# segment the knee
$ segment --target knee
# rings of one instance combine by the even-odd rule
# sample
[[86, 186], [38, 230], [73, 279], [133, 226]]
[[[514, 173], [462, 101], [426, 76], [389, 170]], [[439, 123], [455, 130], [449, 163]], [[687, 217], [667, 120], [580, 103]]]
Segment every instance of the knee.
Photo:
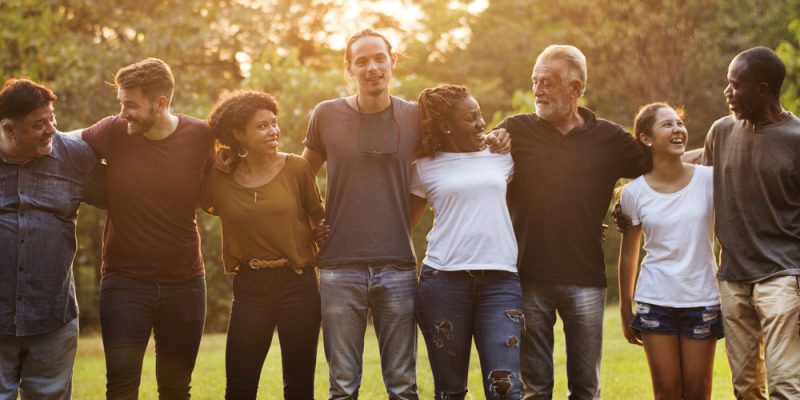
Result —
[[488, 375], [489, 385], [489, 395], [494, 399], [500, 399], [504, 398], [515, 390], [514, 383], [516, 381], [516, 377], [512, 371], [508, 370], [494, 370]]

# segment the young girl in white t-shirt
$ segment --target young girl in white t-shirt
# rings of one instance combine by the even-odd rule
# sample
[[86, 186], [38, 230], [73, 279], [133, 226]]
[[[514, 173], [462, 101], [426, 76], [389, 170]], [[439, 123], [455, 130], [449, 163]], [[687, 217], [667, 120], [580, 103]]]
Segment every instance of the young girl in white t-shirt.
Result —
[[[713, 365], [716, 341], [723, 336], [713, 246], [713, 186], [711, 168], [684, 163], [681, 158], [685, 150], [688, 134], [679, 111], [664, 103], [652, 103], [641, 108], [634, 121], [634, 131], [637, 138], [652, 156], [652, 170], [632, 181], [623, 188], [621, 200], [622, 213], [630, 217], [632, 226], [623, 232], [619, 263], [620, 308], [625, 338], [631, 343], [644, 346], [651, 372], [655, 398], [709, 399], [711, 394]], [[643, 247], [646, 253], [642, 263], [634, 298], [634, 282], [637, 270], [642, 232], [645, 236]], [[636, 314], [632, 313], [634, 299], [636, 303]]]

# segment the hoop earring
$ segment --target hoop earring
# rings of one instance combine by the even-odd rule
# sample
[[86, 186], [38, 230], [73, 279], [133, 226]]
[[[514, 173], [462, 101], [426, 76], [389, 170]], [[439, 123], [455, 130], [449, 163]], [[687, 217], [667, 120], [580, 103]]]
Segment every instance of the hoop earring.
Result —
[[241, 158], [246, 158], [249, 154], [248, 150], [243, 148], [244, 149], [240, 149], [237, 153], [237, 156]]

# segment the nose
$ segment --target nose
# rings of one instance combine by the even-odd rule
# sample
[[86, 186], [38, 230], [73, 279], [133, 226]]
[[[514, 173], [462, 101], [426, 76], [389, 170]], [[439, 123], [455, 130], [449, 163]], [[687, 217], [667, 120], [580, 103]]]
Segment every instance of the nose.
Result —
[[539, 85], [535, 84], [533, 84], [532, 87], [532, 89], [534, 96], [538, 96], [536, 97], [543, 95], [543, 91]]
[[481, 131], [485, 130], [486, 124], [484, 118], [481, 116], [478, 121], [478, 127], [479, 127]]
[[723, 91], [723, 96], [727, 98], [730, 97], [731, 97], [732, 89], [730, 85], [731, 84], [728, 84]]

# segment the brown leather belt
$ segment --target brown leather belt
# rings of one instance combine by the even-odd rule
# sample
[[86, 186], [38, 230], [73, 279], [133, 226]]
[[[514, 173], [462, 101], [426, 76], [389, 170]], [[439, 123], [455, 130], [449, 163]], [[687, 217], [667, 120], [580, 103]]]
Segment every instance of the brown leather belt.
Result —
[[293, 267], [292, 266], [287, 258], [275, 259], [261, 259], [253, 258], [255, 259], [243, 260], [240, 264], [240, 266], [245, 266], [251, 269], [256, 270], [270, 269], [286, 267], [290, 267], [293, 271], [299, 275], [303, 275], [303, 268], [298, 269]]

